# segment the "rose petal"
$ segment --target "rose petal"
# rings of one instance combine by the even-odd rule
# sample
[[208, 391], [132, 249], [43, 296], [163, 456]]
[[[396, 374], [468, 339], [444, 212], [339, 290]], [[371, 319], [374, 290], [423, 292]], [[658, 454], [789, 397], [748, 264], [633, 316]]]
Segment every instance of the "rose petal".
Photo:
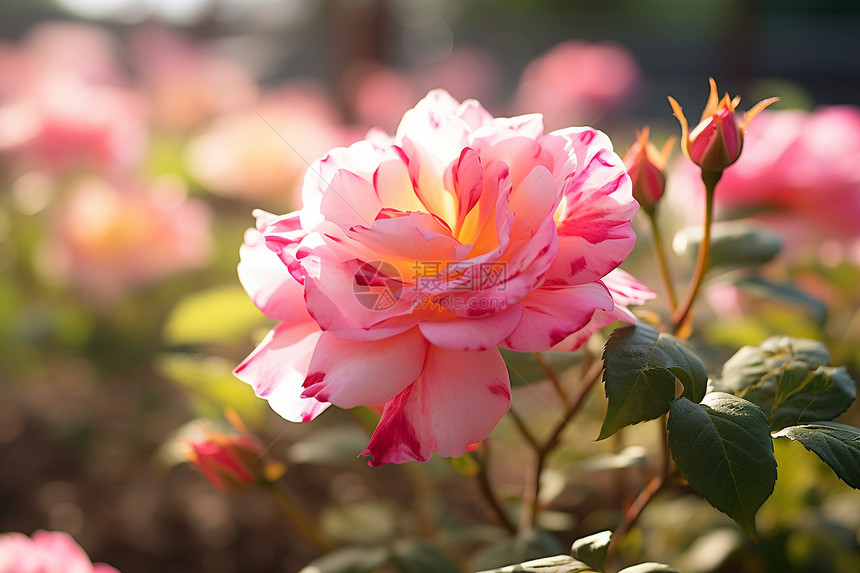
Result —
[[248, 357], [233, 371], [236, 377], [252, 386], [257, 396], [268, 400], [272, 409], [287, 420], [295, 422], [304, 422], [314, 418], [327, 408], [329, 404], [315, 399], [302, 397], [302, 384], [306, 377], [312, 354], [322, 332], [313, 320], [293, 325], [282, 324], [273, 329]]
[[617, 303], [614, 308], [608, 311], [600, 310], [595, 311], [591, 321], [584, 327], [566, 338], [551, 348], [550, 350], [568, 352], [577, 350], [585, 344], [592, 335], [600, 329], [617, 321], [621, 321], [630, 324], [636, 323], [636, 316], [625, 307]]
[[583, 328], [591, 321], [596, 310], [613, 310], [614, 303], [608, 289], [598, 282], [553, 289], [536, 289], [519, 303], [524, 310], [520, 323], [504, 341], [504, 346], [512, 350], [524, 352], [533, 352], [546, 350]]
[[[522, 307], [515, 305], [487, 315], [485, 309], [477, 308], [473, 314], [484, 314], [478, 318], [460, 318], [451, 320], [433, 321], [425, 321], [418, 324], [421, 332], [431, 344], [444, 348], [456, 350], [482, 350], [496, 346], [510, 334], [519, 322], [523, 312]], [[459, 310], [468, 314], [471, 309], [467, 308]]]
[[371, 455], [370, 466], [377, 466], [388, 463], [401, 463], [414, 460], [427, 462], [434, 451], [441, 455], [455, 457], [463, 455], [469, 445], [484, 440], [510, 406], [510, 386], [505, 363], [496, 349], [479, 352], [456, 351], [429, 346], [423, 372], [416, 381], [397, 396], [385, 404], [381, 420], [366, 449], [361, 455]]
[[582, 141], [595, 142], [606, 137], [593, 130], [581, 132], [576, 140], [581, 146], [576, 146], [578, 170], [575, 176], [569, 180], [558, 218], [559, 250], [558, 255], [547, 275], [548, 284], [580, 284], [600, 279], [623, 261], [632, 249], [635, 239], [630, 221], [639, 208], [632, 196], [632, 186], [620, 158], [608, 148], [601, 148], [591, 144], [586, 150], [581, 149]]
[[[305, 274], [305, 299], [308, 311], [321, 328], [343, 338], [354, 340], [370, 340], [386, 338], [405, 331], [414, 326], [418, 318], [411, 319], [412, 301], [403, 297], [397, 288], [373, 289], [359, 283], [356, 277], [363, 277], [368, 264], [357, 260], [341, 262], [334, 252], [321, 245], [301, 261]], [[395, 324], [383, 322], [402, 315], [408, 319]], [[381, 270], [385, 267], [379, 262]]]
[[237, 268], [240, 282], [248, 293], [253, 303], [267, 316], [276, 320], [292, 323], [308, 320], [309, 316], [306, 309], [303, 296], [303, 288], [290, 273], [286, 265], [266, 245], [262, 234], [254, 229], [249, 229], [245, 235], [245, 242], [240, 248], [240, 261]]
[[382, 148], [364, 139], [346, 148], [340, 147], [332, 150], [322, 158], [312, 163], [306, 173], [302, 188], [302, 197], [303, 207], [301, 211], [301, 219], [302, 227], [309, 232], [316, 231], [325, 231], [325, 219], [321, 210], [321, 204], [333, 181], [337, 172], [343, 170], [353, 173], [365, 181], [372, 181], [373, 174], [378, 167], [384, 153]]
[[373, 185], [379, 198], [380, 204], [387, 208], [408, 212], [413, 211], [422, 211], [426, 210], [416, 194], [411, 181], [407, 164], [408, 160], [403, 151], [397, 146], [391, 146], [386, 152], [373, 176]]
[[316, 346], [304, 384], [303, 397], [313, 397], [320, 401], [333, 403], [342, 408], [351, 408], [364, 404], [381, 404], [393, 398], [415, 380], [422, 370], [427, 347], [427, 342], [417, 329], [413, 328], [405, 333], [381, 340], [369, 341], [352, 341], [339, 338], [329, 333], [323, 333]]
[[342, 169], [335, 173], [320, 202], [320, 211], [327, 221], [334, 223], [344, 230], [356, 225], [370, 226], [383, 206], [380, 201], [372, 184], [355, 173]]
[[625, 305], [640, 305], [648, 301], [656, 298], [656, 293], [639, 281], [629, 273], [619, 268], [617, 268], [605, 276], [602, 280], [611, 293], [613, 298], [617, 304]]

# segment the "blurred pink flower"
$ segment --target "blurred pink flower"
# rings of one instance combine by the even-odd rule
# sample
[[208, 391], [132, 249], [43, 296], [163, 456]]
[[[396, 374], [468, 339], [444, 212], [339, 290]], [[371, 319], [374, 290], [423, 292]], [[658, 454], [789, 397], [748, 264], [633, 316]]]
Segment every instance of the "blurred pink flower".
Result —
[[364, 125], [377, 126], [386, 131], [393, 130], [404, 113], [415, 102], [415, 90], [406, 75], [392, 68], [374, 62], [360, 61], [352, 66], [344, 75], [343, 88], [348, 103], [357, 123]]
[[484, 440], [510, 405], [508, 370], [496, 346], [519, 351], [578, 348], [595, 329], [619, 318], [632, 323], [632, 315], [614, 301], [647, 298], [650, 292], [627, 274], [607, 277], [627, 256], [636, 240], [630, 222], [637, 210], [627, 173], [605, 134], [589, 128], [570, 128], [545, 135], [540, 115], [495, 119], [474, 99], [459, 103], [446, 92], [436, 89], [405, 114], [394, 138], [379, 137], [333, 150], [309, 168], [303, 188], [303, 210], [280, 217], [257, 211], [257, 230], [249, 231], [241, 251], [240, 279], [257, 307], [280, 323], [235, 371], [284, 418], [298, 422], [312, 419], [332, 403], [343, 408], [384, 403], [382, 418], [365, 451], [372, 465], [429, 459], [433, 451], [445, 456], [461, 456], [469, 444]]
[[148, 95], [154, 125], [165, 129], [186, 132], [213, 116], [251, 107], [257, 96], [257, 88], [249, 74], [237, 64], [225, 58], [219, 57], [201, 45], [196, 45], [179, 35], [164, 28], [149, 27], [140, 30], [131, 36], [130, 43], [131, 57], [137, 74], [142, 82], [142, 90]]
[[312, 84], [297, 83], [268, 93], [254, 108], [219, 116], [210, 125], [189, 143], [186, 159], [193, 177], [209, 191], [224, 196], [276, 200], [278, 206], [294, 208], [297, 202], [298, 189], [303, 175], [311, 161], [332, 147], [350, 142], [356, 138], [339, 124], [337, 114], [322, 90]]
[[50, 24], [35, 28], [21, 48], [5, 48], [0, 58], [0, 101], [0, 151], [13, 152], [24, 165], [22, 169], [54, 173], [78, 171], [88, 167], [115, 172], [128, 166], [142, 155], [146, 143], [145, 106], [141, 97], [125, 85], [118, 66], [110, 53], [110, 39], [95, 28], [66, 24]]
[[102, 304], [113, 299], [132, 287], [154, 282], [180, 270], [200, 267], [208, 261], [211, 246], [210, 213], [206, 204], [186, 197], [184, 185], [178, 180], [160, 177], [147, 187], [130, 185], [120, 187], [106, 180], [92, 177], [79, 182], [59, 206], [53, 235], [49, 237], [40, 261], [42, 269], [48, 274], [70, 282]]
[[124, 85], [119, 68], [110, 53], [110, 39], [95, 28], [69, 24], [48, 24], [34, 29], [21, 48], [6, 48], [0, 56], [0, 82], [0, 151], [12, 152], [23, 163], [22, 170], [36, 170], [49, 173], [62, 173], [76, 171], [89, 167], [101, 170], [116, 171], [126, 167], [141, 156], [146, 143], [145, 106], [139, 95]]
[[119, 42], [102, 28], [79, 23], [63, 22], [47, 22], [38, 25], [29, 32], [23, 43], [23, 49], [36, 67], [42, 68], [47, 67], [68, 72], [91, 84], [119, 86], [127, 83], [126, 74], [119, 59]]
[[495, 99], [500, 81], [498, 67], [491, 54], [482, 48], [470, 46], [457, 46], [448, 57], [436, 62], [412, 68], [408, 71], [399, 71], [373, 62], [359, 61], [345, 75], [343, 90], [357, 122], [363, 125], [376, 126], [388, 131], [394, 130], [403, 114], [411, 107], [414, 101], [435, 87], [444, 89], [456, 97], [464, 98], [468, 95], [480, 101], [491, 101]]
[[639, 80], [638, 66], [629, 51], [622, 46], [610, 43], [593, 44], [578, 40], [570, 40], [557, 45], [528, 65], [522, 75], [514, 103], [514, 111], [538, 109], [544, 114], [546, 124], [551, 127], [593, 122], [607, 110], [618, 106], [632, 93]]
[[[820, 108], [812, 113], [796, 110], [762, 112], [748, 130], [741, 158], [725, 172], [716, 189], [715, 204], [719, 216], [726, 217], [733, 213], [753, 212], [754, 216], [768, 225], [782, 231], [784, 241], [794, 250], [803, 243], [825, 246], [841, 243], [846, 247], [860, 239], [860, 174], [856, 167], [856, 159], [860, 154], [860, 109], [846, 106]], [[698, 176], [698, 168], [680, 161], [669, 178], [670, 196], [694, 209], [689, 200], [692, 191], [699, 200], [704, 196], [703, 186]]]
[[67, 533], [42, 531], [35, 531], [31, 538], [21, 533], [15, 532], [0, 534], [0, 573], [118, 573], [117, 569], [103, 563], [93, 564], [85, 552]]

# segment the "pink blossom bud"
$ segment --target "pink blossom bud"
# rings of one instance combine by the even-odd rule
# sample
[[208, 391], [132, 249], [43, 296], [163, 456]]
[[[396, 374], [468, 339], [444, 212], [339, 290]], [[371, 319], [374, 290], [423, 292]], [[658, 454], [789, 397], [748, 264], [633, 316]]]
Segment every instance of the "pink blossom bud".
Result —
[[669, 155], [676, 139], [671, 138], [665, 143], [663, 149], [659, 151], [649, 139], [649, 129], [646, 125], [637, 135], [637, 140], [630, 148], [624, 158], [624, 163], [633, 184], [633, 196], [647, 213], [653, 214], [656, 204], [664, 194], [665, 188], [665, 170]]
[[669, 97], [670, 104], [682, 127], [682, 150], [686, 156], [704, 171], [719, 173], [739, 159], [742, 150], [745, 131], [752, 119], [765, 108], [778, 100], [778, 98], [768, 98], [758, 103], [744, 115], [743, 121], [739, 121], [735, 113], [736, 108], [740, 101], [739, 95], [732, 100], [727, 93], [720, 101], [715, 81], [711, 77], [710, 82], [711, 89], [708, 101], [699, 124], [691, 130], [680, 106], [674, 98]]
[[244, 426], [235, 414], [230, 413], [229, 417], [233, 425], [241, 433], [222, 433], [205, 427], [203, 437], [187, 441], [188, 450], [185, 455], [187, 460], [198, 468], [212, 485], [223, 492], [233, 494], [240, 492], [252, 486], [258, 482], [271, 481], [283, 474], [283, 466], [264, 457], [264, 449], [261, 443], [247, 432]]

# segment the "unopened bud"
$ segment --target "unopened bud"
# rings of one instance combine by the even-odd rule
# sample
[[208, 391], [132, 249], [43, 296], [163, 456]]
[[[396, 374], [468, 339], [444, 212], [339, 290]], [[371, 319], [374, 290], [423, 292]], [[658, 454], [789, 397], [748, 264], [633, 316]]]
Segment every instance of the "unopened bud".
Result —
[[624, 158], [625, 166], [631, 178], [633, 189], [633, 196], [647, 213], [653, 215], [657, 203], [665, 193], [665, 170], [669, 155], [675, 139], [671, 137], [664, 145], [663, 149], [659, 151], [649, 139], [649, 129], [646, 125], [637, 135], [637, 140], [628, 151]]
[[668, 97], [672, 108], [682, 127], [682, 139], [681, 148], [685, 155], [705, 172], [720, 173], [739, 159], [742, 149], [745, 132], [752, 119], [765, 108], [778, 100], [778, 98], [768, 98], [758, 103], [744, 115], [743, 120], [738, 119], [735, 112], [740, 100], [740, 96], [730, 99], [727, 93], [720, 101], [715, 81], [711, 78], [709, 99], [699, 123], [691, 131], [680, 106], [674, 98]]

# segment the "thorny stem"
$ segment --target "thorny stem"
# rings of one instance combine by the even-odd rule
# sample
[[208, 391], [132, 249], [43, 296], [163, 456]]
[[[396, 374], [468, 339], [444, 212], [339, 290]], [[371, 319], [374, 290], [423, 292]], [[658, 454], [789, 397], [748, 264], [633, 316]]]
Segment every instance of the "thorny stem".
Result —
[[652, 478], [626, 511], [620, 524], [612, 533], [607, 551], [605, 563], [608, 564], [614, 555], [620, 542], [625, 536], [636, 521], [644, 508], [657, 493], [658, 493], [665, 483], [665, 477], [658, 475]]
[[648, 218], [651, 225], [654, 248], [656, 255], [663, 283], [666, 290], [667, 299], [670, 313], [674, 313], [678, 305], [677, 299], [667, 259], [665, 253], [665, 248], [662, 233], [657, 222], [655, 214], [648, 212]]
[[567, 408], [562, 418], [558, 423], [550, 436], [539, 451], [545, 456], [551, 452], [558, 444], [560, 436], [564, 430], [568, 427], [571, 419], [584, 403], [586, 397], [593, 386], [600, 380], [603, 369], [603, 364], [602, 360], [597, 360], [583, 377], [577, 389], [577, 393], [573, 397]]
[[661, 422], [659, 426], [660, 438], [662, 449], [662, 458], [657, 475], [653, 476], [631, 505], [626, 510], [620, 524], [612, 533], [606, 556], [605, 563], [609, 564], [620, 543], [638, 519], [645, 507], [662, 488], [668, 480], [671, 462], [669, 452], [667, 438], [667, 416], [665, 413], [661, 418]]
[[699, 247], [695, 271], [686, 295], [682, 303], [672, 314], [671, 319], [676, 333], [683, 328], [689, 317], [690, 311], [695, 301], [707, 270], [709, 261], [711, 238], [711, 230], [713, 219], [713, 204], [714, 190], [723, 172], [716, 172], [702, 171], [702, 178], [706, 188], [706, 203], [703, 239]]
[[490, 451], [489, 440], [485, 440], [481, 446], [484, 451], [484, 456], [473, 456], [478, 466], [478, 471], [476, 475], [481, 492], [493, 511], [497, 516], [504, 527], [512, 534], [516, 534], [517, 530], [516, 526], [510, 518], [493, 490], [489, 475], [488, 467]]
[[536, 438], [526, 425], [523, 419], [515, 411], [512, 406], [508, 412], [511, 418], [513, 419], [518, 430], [525, 440], [536, 450], [540, 449], [540, 446]]
[[547, 361], [541, 352], [533, 352], [534, 356], [538, 364], [544, 372], [551, 383], [559, 395], [562, 401], [566, 404], [568, 401], [567, 393], [563, 387], [557, 374], [550, 364]]
[[535, 454], [535, 463], [527, 476], [523, 500], [523, 509], [519, 526], [520, 532], [525, 532], [533, 528], [540, 508], [539, 496], [541, 476], [549, 456], [559, 444], [562, 432], [567, 428], [572, 417], [579, 411], [592, 387], [599, 381], [603, 368], [603, 361], [597, 360], [591, 367], [582, 379], [576, 393], [568, 404], [561, 419], [544, 442], [538, 442], [523, 423], [521, 431], [534, 450]]
[[263, 482], [263, 486], [272, 494], [287, 517], [296, 527], [301, 534], [310, 542], [323, 552], [328, 552], [335, 548], [334, 544], [323, 535], [300, 507], [297, 501], [288, 491], [281, 487], [275, 482]]

